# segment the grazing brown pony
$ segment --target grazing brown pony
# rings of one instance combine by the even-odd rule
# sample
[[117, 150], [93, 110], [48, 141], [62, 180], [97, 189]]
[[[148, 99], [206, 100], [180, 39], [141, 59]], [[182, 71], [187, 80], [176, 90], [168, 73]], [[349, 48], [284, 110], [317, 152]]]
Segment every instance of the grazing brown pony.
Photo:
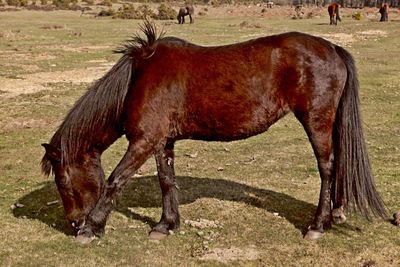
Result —
[[330, 18], [330, 25], [337, 25], [337, 21], [339, 20], [340, 22], [341, 20], [339, 13], [339, 5], [337, 3], [333, 3], [328, 6], [328, 11]]
[[388, 21], [389, 19], [388, 20], [389, 8], [389, 4], [387, 3], [382, 3], [382, 5], [380, 9], [379, 8], [379, 12], [381, 15], [380, 21], [382, 22], [383, 21]]
[[[229, 141], [243, 139], [265, 132], [274, 123], [291, 111], [304, 127], [315, 154], [321, 179], [320, 196], [315, 216], [304, 238], [317, 239], [331, 226], [332, 220], [339, 223], [345, 220], [343, 209], [349, 206], [357, 208], [368, 217], [371, 213], [386, 218], [386, 210], [374, 184], [362, 129], [362, 122], [360, 116], [357, 73], [352, 56], [344, 49], [323, 39], [302, 33], [294, 32], [259, 38], [236, 44], [210, 47], [199, 46], [177, 38], [158, 36], [154, 25], [146, 21], [142, 29], [147, 38], [136, 37], [121, 50], [122, 58], [80, 98], [69, 112], [49, 143], [44, 145], [46, 152], [42, 160], [42, 170], [48, 176], [52, 170], [69, 221], [77, 230], [77, 239], [84, 243], [104, 233], [107, 218], [114, 207], [118, 196], [134, 173], [151, 155], [155, 156], [162, 195], [162, 213], [160, 221], [149, 234], [154, 237], [166, 235], [179, 227], [178, 187], [174, 171], [174, 142], [184, 139], [215, 141]], [[124, 133], [129, 142], [127, 151], [106, 182], [100, 159], [103, 152]]]
[[194, 13], [194, 7], [192, 5], [188, 5], [184, 7], [180, 7], [177, 18], [179, 24], [184, 24], [185, 22], [185, 16], [187, 16], [188, 15], [190, 19], [190, 23], [194, 23], [194, 20], [192, 16]]

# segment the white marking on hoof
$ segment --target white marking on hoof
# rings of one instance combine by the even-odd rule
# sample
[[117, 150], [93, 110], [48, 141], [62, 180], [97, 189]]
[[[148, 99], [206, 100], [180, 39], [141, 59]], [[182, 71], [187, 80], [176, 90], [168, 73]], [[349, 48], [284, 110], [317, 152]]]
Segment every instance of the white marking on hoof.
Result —
[[83, 245], [85, 245], [91, 243], [95, 238], [95, 236], [89, 237], [83, 235], [79, 235], [75, 237], [75, 241]]
[[345, 215], [343, 210], [343, 206], [342, 206], [339, 208], [333, 209], [332, 212], [332, 217], [335, 224], [343, 224], [346, 220], [347, 219]]
[[149, 238], [155, 240], [161, 240], [165, 238], [166, 236], [167, 238], [167, 234], [166, 234], [159, 232], [155, 231], [151, 231], [149, 234]]
[[312, 230], [308, 230], [308, 231], [304, 237], [304, 239], [309, 240], [316, 240], [320, 238], [325, 234], [318, 231]]

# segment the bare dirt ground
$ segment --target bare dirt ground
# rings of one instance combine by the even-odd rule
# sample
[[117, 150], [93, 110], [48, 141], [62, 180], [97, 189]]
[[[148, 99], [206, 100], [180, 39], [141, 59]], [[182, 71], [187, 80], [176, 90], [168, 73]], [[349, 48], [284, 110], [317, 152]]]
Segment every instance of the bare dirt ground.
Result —
[[41, 72], [22, 76], [21, 79], [13, 79], [2, 77], [0, 77], [0, 84], [2, 84], [1, 90], [4, 91], [3, 97], [13, 97], [22, 94], [26, 94], [38, 92], [42, 90], [50, 90], [53, 88], [47, 84], [50, 82], [53, 83], [58, 83], [60, 82], [77, 84], [84, 83], [90, 83], [99, 78], [110, 68], [111, 64], [104, 64], [104, 66], [96, 67], [85, 69], [80, 69], [64, 71], [46, 72]]

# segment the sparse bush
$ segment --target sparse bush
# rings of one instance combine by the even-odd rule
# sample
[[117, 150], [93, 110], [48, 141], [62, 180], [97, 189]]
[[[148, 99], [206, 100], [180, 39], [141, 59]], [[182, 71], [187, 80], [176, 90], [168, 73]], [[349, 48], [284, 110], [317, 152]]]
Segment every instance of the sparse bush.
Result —
[[223, 5], [234, 4], [235, 1], [233, 0], [210, 0], [211, 4], [213, 7], [217, 7]]
[[98, 5], [103, 6], [112, 7], [112, 1], [110, 0], [103, 0], [103, 1], [98, 4]]
[[81, 1], [89, 5], [93, 5], [94, 4], [94, 0], [85, 0]]
[[141, 17], [140, 11], [139, 13], [132, 4], [123, 4], [123, 6], [119, 8], [117, 12], [113, 15], [113, 18], [130, 19], [140, 19]]
[[19, 0], [6, 0], [7, 5], [12, 6], [18, 7], [20, 4]]
[[160, 20], [172, 20], [176, 18], [177, 16], [177, 12], [169, 5], [167, 5], [163, 3], [158, 8], [158, 14], [153, 18]]
[[359, 12], [354, 14], [353, 13], [352, 18], [355, 20], [360, 20], [364, 19], [364, 17], [362, 13]]
[[111, 8], [107, 9], [109, 10], [105, 10], [103, 9], [96, 15], [100, 17], [113, 16], [116, 14], [115, 10], [114, 10]]
[[52, 4], [58, 8], [67, 8], [71, 2], [70, 0], [53, 0], [52, 3]]
[[47, 5], [48, 4], [48, 0], [40, 0], [42, 6], [43, 5]]
[[155, 18], [157, 15], [152, 11], [148, 5], [144, 4], [139, 6], [138, 6], [137, 10], [141, 15], [140, 19], [145, 19], [146, 17]]

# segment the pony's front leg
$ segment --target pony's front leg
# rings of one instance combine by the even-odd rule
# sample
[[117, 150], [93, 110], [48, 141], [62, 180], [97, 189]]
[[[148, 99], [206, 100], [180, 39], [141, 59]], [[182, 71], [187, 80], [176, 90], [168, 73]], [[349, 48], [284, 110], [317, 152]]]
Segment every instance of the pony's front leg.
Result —
[[173, 230], [179, 228], [180, 222], [180, 218], [178, 206], [179, 205], [178, 194], [178, 187], [176, 181], [174, 170], [174, 150], [173, 152], [174, 143], [170, 142], [166, 144], [166, 146], [159, 150], [156, 149], [155, 156], [157, 167], [159, 181], [162, 193], [162, 206], [163, 210], [160, 222], [156, 225], [155, 225], [150, 233], [150, 238], [157, 239], [165, 238], [164, 237], [169, 234], [169, 230]]
[[153, 151], [153, 147], [144, 138], [134, 142], [131, 142], [126, 153], [114, 171], [113, 171], [108, 180], [107, 185], [95, 206], [86, 218], [86, 223], [78, 232], [77, 237], [77, 241], [83, 243], [88, 243], [96, 236], [100, 236], [104, 234], [107, 219], [110, 213], [115, 206], [117, 198], [122, 191], [129, 179], [134, 173], [147, 159]]

